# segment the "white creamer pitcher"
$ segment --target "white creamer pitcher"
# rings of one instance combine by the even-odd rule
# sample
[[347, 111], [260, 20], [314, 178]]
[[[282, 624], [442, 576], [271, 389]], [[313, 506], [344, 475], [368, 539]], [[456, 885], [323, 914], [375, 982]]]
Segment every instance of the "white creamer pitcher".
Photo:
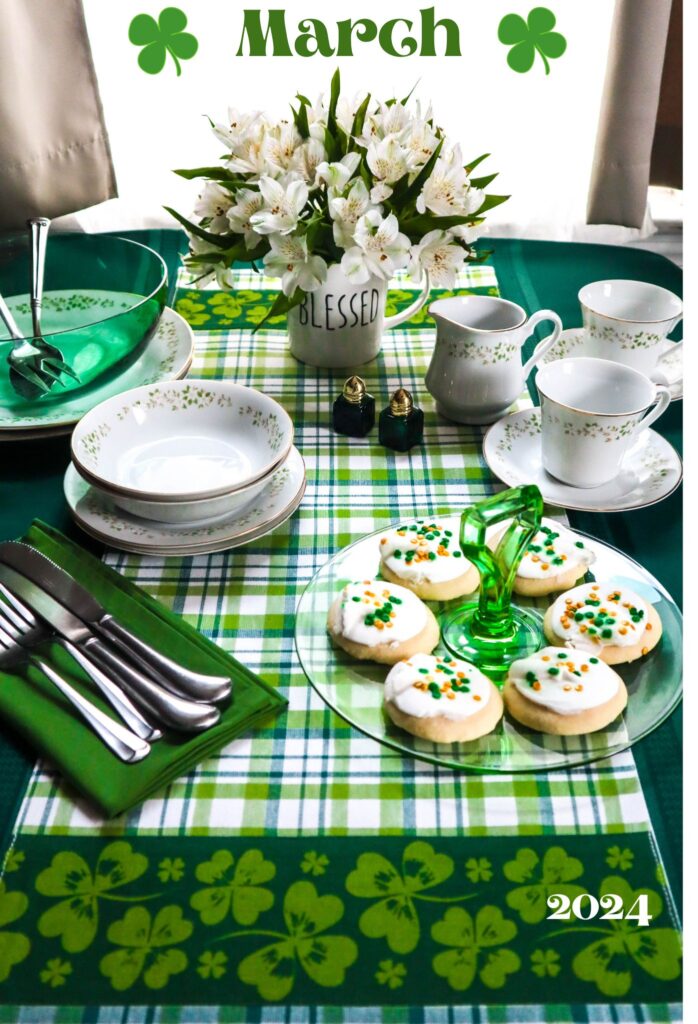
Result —
[[[467, 295], [437, 300], [428, 308], [437, 325], [435, 346], [425, 380], [427, 388], [436, 401], [437, 411], [448, 419], [471, 425], [489, 424], [500, 418], [521, 394], [528, 374], [558, 339], [562, 330], [560, 318], [551, 310], [541, 310], [528, 318], [523, 308], [508, 300], [489, 296]], [[537, 324], [546, 320], [554, 322], [553, 332], [526, 363], [522, 365], [521, 348]]]

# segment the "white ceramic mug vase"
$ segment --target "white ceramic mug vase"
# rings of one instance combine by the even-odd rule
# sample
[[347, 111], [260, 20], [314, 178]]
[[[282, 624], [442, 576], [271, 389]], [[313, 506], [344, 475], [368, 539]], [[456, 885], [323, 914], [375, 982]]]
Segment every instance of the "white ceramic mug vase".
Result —
[[672, 398], [669, 388], [656, 385], [637, 370], [612, 361], [589, 357], [561, 359], [538, 370], [536, 381], [541, 407], [541, 448], [543, 468], [560, 481], [581, 488], [592, 488], [613, 481], [621, 470], [624, 457], [642, 432], [664, 413]]
[[[681, 300], [667, 289], [645, 282], [619, 279], [593, 282], [584, 286], [578, 293], [587, 340], [586, 350], [590, 356], [614, 361], [633, 367], [648, 376], [652, 375], [663, 352], [665, 339], [682, 319], [683, 313]], [[677, 350], [683, 342], [677, 342]]]
[[[437, 412], [451, 420], [470, 425], [490, 424], [500, 418], [523, 391], [526, 378], [531, 370], [557, 341], [562, 331], [562, 324], [557, 314], [549, 310], [542, 310], [528, 318], [523, 308], [512, 302], [497, 297], [470, 295], [437, 300], [428, 308], [437, 325], [435, 346], [425, 379], [426, 387], [436, 401]], [[526, 363], [522, 363], [521, 348], [537, 324], [550, 319], [554, 325], [553, 332]]]
[[427, 274], [420, 294], [410, 306], [398, 314], [386, 318], [385, 309], [388, 281], [373, 276], [365, 284], [352, 284], [338, 264], [329, 267], [326, 280], [321, 288], [307, 295], [303, 302], [288, 313], [288, 328], [291, 354], [300, 361], [309, 365], [322, 368], [355, 367], [374, 359], [380, 351], [384, 332], [408, 320], [420, 310], [428, 298], [430, 288]]

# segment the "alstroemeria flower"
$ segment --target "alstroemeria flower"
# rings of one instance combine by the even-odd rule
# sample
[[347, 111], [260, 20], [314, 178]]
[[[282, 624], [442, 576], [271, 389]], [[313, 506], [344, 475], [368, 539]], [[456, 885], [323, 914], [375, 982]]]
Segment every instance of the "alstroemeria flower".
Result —
[[233, 201], [231, 194], [216, 182], [207, 181], [194, 207], [194, 215], [203, 220], [208, 220], [207, 230], [216, 233], [225, 233], [228, 229], [227, 213], [231, 206]]
[[251, 223], [251, 216], [261, 210], [264, 204], [264, 197], [260, 191], [242, 188], [235, 193], [235, 204], [228, 210], [227, 217], [230, 228], [236, 233], [244, 235], [246, 245], [248, 249], [254, 248], [261, 239], [261, 235], [256, 231]]
[[354, 236], [356, 244], [344, 254], [341, 264], [346, 275], [354, 283], [364, 283], [373, 275], [387, 280], [391, 278], [396, 270], [407, 266], [410, 243], [406, 235], [400, 233], [397, 219], [393, 213], [383, 220], [379, 210], [371, 210], [360, 218], [357, 224]]
[[272, 235], [269, 239], [271, 250], [264, 258], [265, 269], [272, 277], [280, 277], [282, 281], [282, 292], [290, 298], [298, 287], [306, 292], [316, 291], [327, 278], [327, 264], [320, 256], [308, 254], [306, 237], [283, 235]]
[[408, 170], [407, 154], [397, 139], [390, 137], [376, 143], [372, 143], [368, 146], [366, 160], [371, 171], [378, 180], [388, 183], [397, 182]]
[[334, 239], [337, 245], [346, 249], [350, 248], [354, 243], [354, 234], [357, 223], [361, 217], [373, 208], [370, 203], [368, 189], [362, 179], [358, 178], [352, 184], [346, 195], [332, 198], [329, 202], [329, 211], [333, 221], [333, 229]]
[[413, 247], [411, 251], [410, 270], [413, 278], [418, 279], [422, 271], [427, 271], [434, 286], [451, 289], [455, 286], [456, 275], [465, 262], [467, 254], [463, 247], [455, 243], [446, 231], [436, 230], [426, 234], [419, 244]]
[[294, 230], [298, 222], [300, 215], [308, 200], [308, 187], [303, 180], [292, 180], [286, 185], [267, 176], [262, 176], [259, 181], [260, 190], [264, 201], [264, 207], [250, 217], [251, 226], [261, 235], [280, 234], [288, 234]]
[[269, 168], [281, 174], [291, 169], [295, 153], [302, 143], [302, 139], [294, 123], [284, 121], [266, 133], [262, 147], [262, 151], [268, 163]]
[[330, 190], [341, 191], [354, 174], [360, 161], [360, 154], [354, 152], [346, 155], [338, 162], [322, 162], [317, 168], [315, 184], [324, 183]]
[[453, 237], [465, 242], [466, 245], [471, 245], [479, 238], [482, 231], [482, 225], [458, 225], [450, 229], [449, 232]]
[[231, 145], [231, 154], [225, 165], [228, 169], [236, 173], [258, 175], [264, 173], [268, 168], [266, 156], [264, 150], [264, 142], [268, 128], [263, 122], [255, 122], [248, 131], [241, 134]]
[[229, 107], [228, 116], [228, 124], [214, 124], [213, 129], [214, 134], [227, 146], [232, 150], [239, 144], [258, 123], [262, 117], [262, 113], [258, 111], [244, 113]]
[[459, 147], [455, 147], [448, 157], [440, 156], [430, 176], [425, 183], [416, 204], [419, 212], [424, 214], [428, 210], [439, 216], [446, 216], [466, 214], [465, 199], [469, 184], [467, 174], [463, 166]]
[[381, 203], [390, 197], [393, 193], [392, 187], [384, 182], [380, 182], [371, 188], [370, 197], [372, 202], [377, 204]]
[[321, 140], [311, 137], [295, 150], [291, 163], [291, 170], [298, 172], [309, 185], [315, 181], [317, 169], [326, 159], [326, 152], [324, 144]]

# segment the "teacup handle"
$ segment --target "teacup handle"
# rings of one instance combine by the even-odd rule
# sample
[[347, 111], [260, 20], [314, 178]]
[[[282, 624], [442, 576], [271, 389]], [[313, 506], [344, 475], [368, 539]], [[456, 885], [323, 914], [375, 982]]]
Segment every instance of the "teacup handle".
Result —
[[532, 315], [527, 322], [526, 327], [528, 331], [527, 338], [532, 334], [535, 328], [540, 322], [548, 320], [552, 321], [554, 325], [553, 333], [536, 347], [532, 355], [523, 367], [523, 374], [525, 379], [534, 367], [559, 339], [563, 329], [562, 323], [559, 317], [553, 310], [541, 310]]
[[641, 419], [632, 430], [630, 437], [634, 439], [639, 434], [657, 420], [666, 410], [672, 399], [672, 395], [669, 388], [661, 385], [656, 385], [656, 396], [654, 406], [648, 414]]
[[384, 318], [384, 329], [390, 329], [398, 326], [408, 320], [420, 310], [428, 299], [430, 292], [430, 284], [428, 272], [424, 271], [424, 283], [419, 296], [404, 310], [392, 316]]

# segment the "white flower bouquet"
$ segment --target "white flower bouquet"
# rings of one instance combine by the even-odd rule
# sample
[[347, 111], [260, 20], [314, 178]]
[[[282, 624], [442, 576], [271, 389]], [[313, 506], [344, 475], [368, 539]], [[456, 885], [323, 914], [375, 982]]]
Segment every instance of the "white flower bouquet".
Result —
[[416, 281], [427, 271], [434, 286], [452, 288], [461, 265], [486, 257], [473, 248], [486, 212], [509, 197], [484, 193], [497, 174], [471, 178], [472, 171], [488, 154], [465, 165], [459, 145], [450, 141], [435, 122], [430, 108], [424, 111], [417, 102], [411, 110], [409, 98], [376, 103], [369, 94], [349, 101], [341, 97], [339, 71], [332, 78], [329, 103], [322, 96], [314, 103], [299, 94], [290, 120], [272, 121], [259, 112], [242, 114], [231, 109], [228, 124], [211, 124], [215, 134], [228, 148], [220, 166], [176, 171], [181, 177], [205, 179], [195, 210], [196, 223], [169, 209], [188, 232], [191, 247], [185, 263], [208, 279], [214, 274], [222, 288], [231, 286], [230, 272], [235, 262], [263, 262], [266, 273], [281, 280], [281, 291], [268, 316], [288, 312], [325, 283], [329, 266], [340, 265], [349, 282], [359, 285], [373, 277], [388, 281], [397, 270], [407, 268]]

